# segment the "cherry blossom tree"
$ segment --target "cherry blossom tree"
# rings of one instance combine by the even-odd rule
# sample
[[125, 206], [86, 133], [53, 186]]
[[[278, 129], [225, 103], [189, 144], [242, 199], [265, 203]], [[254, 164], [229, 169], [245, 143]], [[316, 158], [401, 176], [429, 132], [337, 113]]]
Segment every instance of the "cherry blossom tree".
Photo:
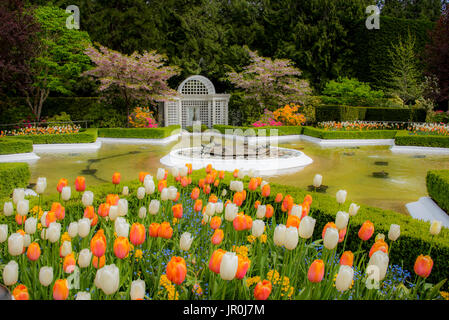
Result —
[[131, 106], [137, 103], [143, 103], [148, 104], [160, 101], [168, 100], [177, 95], [176, 91], [170, 88], [167, 82], [170, 78], [180, 73], [180, 68], [176, 66], [165, 66], [166, 56], [156, 53], [156, 51], [144, 52], [140, 55], [137, 51], [130, 55], [126, 55], [103, 46], [98, 49], [90, 45], [85, 52], [96, 66], [92, 69], [85, 72], [84, 75], [98, 78], [101, 84], [98, 90], [106, 96], [118, 96], [123, 99], [127, 110], [127, 117], [129, 120], [129, 111]]
[[255, 101], [262, 109], [276, 109], [281, 106], [292, 103], [304, 104], [305, 98], [311, 91], [308, 81], [298, 77], [303, 73], [298, 68], [294, 67], [290, 59], [278, 59], [272, 60], [271, 58], [259, 56], [256, 52], [250, 50], [246, 47], [252, 62], [239, 73], [234, 71], [227, 73], [228, 80], [237, 87], [243, 89], [246, 94], [245, 98]]

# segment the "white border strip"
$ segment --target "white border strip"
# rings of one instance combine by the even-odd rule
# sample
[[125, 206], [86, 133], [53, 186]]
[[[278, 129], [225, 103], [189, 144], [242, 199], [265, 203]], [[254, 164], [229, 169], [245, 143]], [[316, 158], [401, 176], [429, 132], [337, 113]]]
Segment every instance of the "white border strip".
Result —
[[121, 138], [111, 138], [101, 137], [97, 138], [97, 141], [99, 141], [103, 143], [109, 143], [138, 144], [142, 144], [163, 145], [168, 144], [170, 143], [178, 140], [180, 136], [180, 134], [176, 134], [162, 139], [153, 139]]
[[421, 153], [440, 154], [449, 154], [449, 148], [431, 147], [408, 146], [400, 146], [394, 145], [389, 149], [393, 152], [402, 153]]
[[101, 146], [101, 141], [97, 141], [93, 143], [77, 143], [69, 144], [71, 143], [65, 144], [33, 144], [33, 151], [37, 153], [50, 153], [61, 152], [84, 151], [97, 151]]
[[430, 222], [434, 220], [441, 221], [443, 226], [449, 229], [449, 216], [429, 197], [421, 197], [418, 201], [409, 203], [408, 202], [405, 206], [407, 210], [414, 219], [421, 220], [426, 222]]
[[37, 160], [41, 158], [33, 152], [29, 153], [21, 153], [4, 155], [0, 155], [0, 163], [7, 162], [29, 162]]

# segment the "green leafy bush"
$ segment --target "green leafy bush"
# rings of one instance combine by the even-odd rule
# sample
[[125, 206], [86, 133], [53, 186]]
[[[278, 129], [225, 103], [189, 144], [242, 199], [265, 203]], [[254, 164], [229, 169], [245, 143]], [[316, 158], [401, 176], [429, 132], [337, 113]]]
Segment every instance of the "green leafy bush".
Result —
[[396, 130], [378, 130], [356, 131], [331, 131], [318, 128], [311, 127], [305, 126], [303, 134], [305, 135], [314, 137], [322, 139], [393, 139], [396, 134]]
[[33, 144], [32, 140], [28, 139], [15, 138], [3, 137], [5, 138], [0, 138], [0, 155], [11, 154], [32, 152], [33, 150]]
[[426, 180], [427, 190], [430, 196], [441, 208], [447, 212], [449, 212], [449, 196], [448, 198], [449, 190], [449, 170], [432, 170], [427, 172]]
[[33, 135], [19, 136], [15, 136], [14, 139], [18, 139], [31, 140], [33, 144], [56, 144], [79, 143], [92, 143], [96, 141], [97, 137], [97, 128], [90, 128], [88, 129], [81, 129], [78, 133], [62, 134], [55, 134]]
[[434, 147], [449, 148], [449, 137], [445, 136], [431, 135], [414, 135], [409, 132], [405, 130], [402, 130], [397, 132], [395, 139], [395, 144], [401, 146], [413, 146]]
[[30, 178], [30, 172], [29, 167], [27, 163], [0, 163], [0, 198], [7, 197], [10, 195], [15, 188], [26, 187]]
[[375, 106], [378, 102], [384, 95], [383, 91], [372, 90], [369, 84], [361, 82], [356, 79], [340, 78], [337, 80], [332, 80], [328, 82], [323, 91], [322, 101], [326, 104], [339, 104], [355, 106]]
[[[159, 139], [167, 137], [175, 133], [180, 133], [180, 125], [173, 125], [171, 126], [155, 128], [98, 128], [98, 137], [119, 138], [125, 138], [148, 139]], [[178, 132], [173, 132], [176, 130]]]
[[[278, 130], [278, 135], [282, 136], [283, 135], [298, 135], [302, 134], [303, 130], [303, 126], [269, 126], [261, 127], [245, 126], [237, 127], [239, 126], [219, 125], [215, 125], [212, 127], [220, 132], [220, 133], [225, 134], [227, 130], [231, 129], [234, 130], [239, 129], [243, 131], [243, 135], [247, 135], [247, 136], [251, 135], [251, 131], [246, 130], [254, 130], [255, 135], [258, 135], [258, 129], [266, 129], [266, 135], [269, 136], [270, 134], [270, 130]], [[236, 132], [236, 135], [242, 135], [238, 133], [240, 132]]]
[[60, 114], [57, 114], [51, 117], [47, 118], [46, 122], [68, 122], [68, 124], [70, 124], [72, 123], [70, 115], [65, 112], [61, 112]]

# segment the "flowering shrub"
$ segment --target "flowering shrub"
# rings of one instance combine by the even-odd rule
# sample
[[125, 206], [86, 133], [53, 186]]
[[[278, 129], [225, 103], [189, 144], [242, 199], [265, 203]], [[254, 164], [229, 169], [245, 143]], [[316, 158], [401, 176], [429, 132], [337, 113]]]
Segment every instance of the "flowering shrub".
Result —
[[129, 117], [129, 122], [132, 127], [137, 128], [157, 128], [158, 126], [157, 122], [156, 121], [153, 117], [153, 112], [148, 109], [150, 108], [140, 107], [136, 107], [133, 112]]
[[279, 121], [276, 121], [274, 118], [273, 112], [269, 111], [268, 109], [264, 109], [264, 113], [261, 118], [261, 119], [252, 124], [254, 127], [273, 126], [280, 126], [284, 125]]
[[449, 123], [449, 111], [447, 112], [441, 111], [443, 110], [440, 110], [436, 111], [429, 111], [427, 114], [427, 122], [434, 123], [445, 123], [443, 124]]
[[330, 131], [355, 131], [378, 130], [401, 130], [406, 128], [406, 124], [398, 123], [378, 122], [356, 121], [348, 121], [342, 122], [330, 121], [325, 122], [320, 122], [317, 124], [318, 128]]
[[34, 127], [30, 125], [26, 125], [25, 127], [19, 129], [0, 131], [0, 137], [9, 136], [15, 136], [34, 135], [57, 134], [63, 134], [78, 133], [82, 126], [76, 125], [53, 126], [43, 127], [40, 126]]
[[304, 124], [307, 118], [302, 114], [297, 112], [301, 106], [292, 104], [293, 105], [287, 105], [272, 112], [266, 109], [265, 108], [264, 113], [261, 118], [261, 119], [252, 124], [252, 125], [256, 127], [271, 126], [300, 126]]

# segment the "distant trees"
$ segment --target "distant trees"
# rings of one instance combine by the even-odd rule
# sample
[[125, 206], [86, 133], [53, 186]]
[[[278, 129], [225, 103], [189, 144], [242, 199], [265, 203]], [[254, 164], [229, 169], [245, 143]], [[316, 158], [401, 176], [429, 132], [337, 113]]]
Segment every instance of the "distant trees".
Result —
[[425, 19], [431, 21], [437, 21], [442, 13], [443, 9], [449, 2], [448, 0], [378, 0], [377, 2], [379, 7], [381, 7], [381, 14], [389, 16], [398, 18], [415, 19]]

